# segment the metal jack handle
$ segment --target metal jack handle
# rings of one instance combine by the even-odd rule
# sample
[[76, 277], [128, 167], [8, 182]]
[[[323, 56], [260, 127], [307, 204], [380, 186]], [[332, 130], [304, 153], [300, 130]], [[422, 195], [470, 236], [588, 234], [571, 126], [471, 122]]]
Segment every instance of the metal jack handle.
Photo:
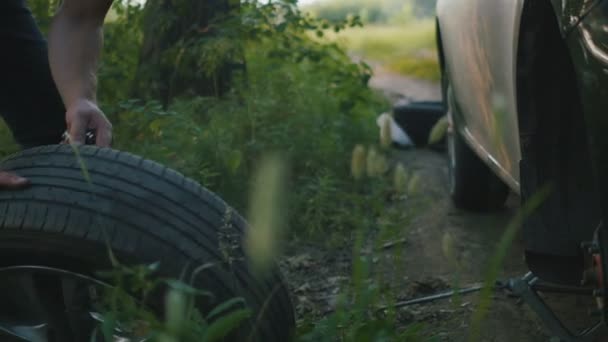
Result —
[[[600, 322], [577, 335], [572, 333], [561, 321], [547, 305], [539, 295], [535, 287], [539, 283], [539, 279], [531, 273], [527, 273], [524, 277], [520, 278], [510, 279], [505, 286], [515, 295], [521, 298], [541, 319], [548, 330], [558, 338], [560, 342], [592, 342], [600, 333], [608, 331], [603, 322]], [[557, 286], [555, 290], [561, 290]]]

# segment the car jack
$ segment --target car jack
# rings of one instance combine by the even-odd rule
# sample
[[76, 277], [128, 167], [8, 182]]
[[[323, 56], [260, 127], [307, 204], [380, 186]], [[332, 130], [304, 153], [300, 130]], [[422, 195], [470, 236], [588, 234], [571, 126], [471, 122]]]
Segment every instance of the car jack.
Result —
[[[545, 302], [539, 294], [539, 292], [548, 293], [558, 293], [574, 295], [582, 295], [592, 297], [598, 297], [597, 289], [587, 287], [558, 285], [544, 282], [530, 272], [519, 278], [513, 278], [506, 281], [496, 281], [494, 288], [495, 291], [501, 290], [507, 291], [509, 295], [519, 298], [531, 308], [540, 318], [548, 332], [553, 335], [550, 342], [594, 342], [598, 336], [608, 333], [608, 326], [604, 323], [603, 319], [598, 319], [597, 323], [577, 334], [568, 329], [557, 316], [554, 312]], [[378, 311], [383, 311], [389, 308], [396, 308], [425, 303], [451, 298], [457, 294], [463, 295], [477, 292], [483, 289], [484, 285], [480, 283], [464, 289], [448, 291], [420, 298], [412, 299], [387, 306], [378, 307]]]
[[569, 342], [591, 342], [596, 340], [596, 338], [608, 332], [608, 328], [602, 319], [601, 319], [593, 326], [577, 334], [568, 329], [539, 295], [539, 292], [550, 293], [557, 293], [586, 295], [596, 297], [596, 290], [589, 288], [559, 285], [544, 283], [530, 272], [521, 278], [514, 278], [509, 280], [505, 283], [499, 283], [497, 287], [510, 291], [511, 294], [518, 297], [532, 309], [540, 318], [548, 331], [555, 336], [550, 341]]

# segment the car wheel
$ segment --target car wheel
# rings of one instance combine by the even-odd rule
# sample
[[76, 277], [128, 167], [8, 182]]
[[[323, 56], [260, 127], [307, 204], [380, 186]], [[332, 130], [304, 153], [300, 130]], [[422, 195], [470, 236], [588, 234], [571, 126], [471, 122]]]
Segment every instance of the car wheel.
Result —
[[444, 139], [434, 144], [429, 144], [429, 135], [433, 128], [437, 123], [445, 114], [442, 102], [426, 101], [413, 102], [402, 105], [397, 105], [393, 108], [394, 118], [398, 125], [405, 131], [412, 140], [416, 147], [428, 147], [440, 151], [445, 151], [445, 141]]
[[499, 209], [503, 206], [509, 194], [509, 189], [475, 153], [460, 134], [457, 117], [453, 113], [454, 108], [453, 94], [448, 82], [444, 82], [446, 102], [446, 109], [450, 124], [447, 136], [449, 180], [449, 187], [450, 195], [454, 203], [458, 208], [477, 211], [489, 211]]
[[[0, 340], [4, 341], [2, 331], [14, 334], [44, 334], [46, 341], [90, 341], [97, 299], [88, 288], [100, 282], [112, 283], [111, 279], [99, 278], [99, 272], [114, 269], [108, 250], [124, 265], [158, 264], [151, 280], [161, 283], [165, 279], [183, 279], [196, 288], [209, 292], [211, 296], [198, 296], [195, 303], [201, 314], [211, 322], [210, 312], [227, 301], [238, 297], [244, 300], [233, 308], [248, 307], [252, 312], [225, 341], [257, 341], [280, 342], [291, 340], [295, 325], [294, 313], [287, 287], [278, 268], [273, 264], [265, 274], [255, 273], [241, 244], [248, 225], [242, 217], [217, 196], [194, 181], [159, 164], [128, 153], [88, 146], [80, 147], [78, 157], [68, 144], [31, 149], [16, 154], [0, 163], [2, 170], [17, 172], [31, 181], [30, 187], [19, 191], [0, 190], [0, 279]], [[153, 308], [162, 308], [163, 292], [162, 287], [159, 292], [146, 297], [145, 304]], [[16, 280], [7, 284], [7, 277], [12, 277]], [[48, 332], [38, 331], [42, 324]], [[86, 176], [80, 166], [86, 166]]]

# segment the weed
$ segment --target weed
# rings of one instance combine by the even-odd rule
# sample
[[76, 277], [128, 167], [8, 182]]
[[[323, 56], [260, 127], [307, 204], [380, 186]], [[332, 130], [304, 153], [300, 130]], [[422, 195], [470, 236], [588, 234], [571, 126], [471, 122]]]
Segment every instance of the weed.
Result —
[[[95, 304], [98, 313], [95, 318], [102, 323], [93, 334], [92, 341], [97, 340], [100, 331], [104, 341], [114, 341], [117, 335], [139, 340], [143, 339], [162, 342], [178, 341], [183, 342], [219, 341], [239, 327], [241, 323], [252, 315], [252, 311], [244, 306], [245, 301], [241, 298], [235, 298], [225, 301], [203, 315], [195, 306], [198, 297], [211, 297], [211, 293], [195, 289], [182, 280], [166, 279], [157, 279], [154, 275], [158, 265], [128, 266], [117, 263], [111, 271], [99, 272], [99, 277], [108, 279], [113, 286], [101, 289], [101, 301]], [[158, 290], [165, 294], [163, 303], [158, 303]], [[164, 307], [164, 319], [160, 319], [158, 307]]]

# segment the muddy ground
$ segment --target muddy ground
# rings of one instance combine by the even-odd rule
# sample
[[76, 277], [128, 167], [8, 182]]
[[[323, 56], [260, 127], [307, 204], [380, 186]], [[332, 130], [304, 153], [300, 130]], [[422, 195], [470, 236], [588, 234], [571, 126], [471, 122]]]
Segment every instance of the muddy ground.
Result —
[[[454, 209], [447, 194], [447, 165], [444, 153], [423, 149], [394, 152], [394, 158], [421, 177], [416, 191], [407, 198], [395, 201], [386, 209], [404, 213], [403, 225], [391, 239], [392, 244], [376, 250], [368, 249], [368, 254], [384, 275], [383, 287], [392, 289], [400, 301], [442, 292], [458, 282], [462, 288], [483, 281], [489, 259], [494, 254], [497, 243], [518, 207], [518, 198], [512, 195], [503, 211], [490, 214], [476, 214]], [[349, 283], [352, 261], [352, 240], [347, 237], [341, 247], [310, 243], [294, 242], [281, 264], [293, 291], [298, 318], [322, 317], [334, 308], [337, 294]], [[458, 306], [450, 299], [399, 308], [399, 323], [405, 326], [414, 323], [424, 323], [423, 337], [441, 341], [467, 341], [471, 323], [471, 317], [477, 306], [479, 293], [462, 296]], [[495, 291], [489, 316], [483, 321], [481, 341], [548, 341], [549, 337], [538, 318], [523, 304], [505, 292]], [[438, 84], [419, 81], [378, 70], [371, 84], [396, 102], [405, 96], [417, 100], [432, 100], [441, 97]], [[554, 296], [546, 297], [570, 325], [579, 326], [591, 321], [585, 299]], [[519, 235], [512, 246], [500, 273], [501, 278], [521, 276], [527, 272], [523, 257], [523, 243]], [[410, 220], [405, 218], [405, 213], [410, 213], [415, 205], [415, 216]], [[446, 257], [446, 239], [451, 242]]]

